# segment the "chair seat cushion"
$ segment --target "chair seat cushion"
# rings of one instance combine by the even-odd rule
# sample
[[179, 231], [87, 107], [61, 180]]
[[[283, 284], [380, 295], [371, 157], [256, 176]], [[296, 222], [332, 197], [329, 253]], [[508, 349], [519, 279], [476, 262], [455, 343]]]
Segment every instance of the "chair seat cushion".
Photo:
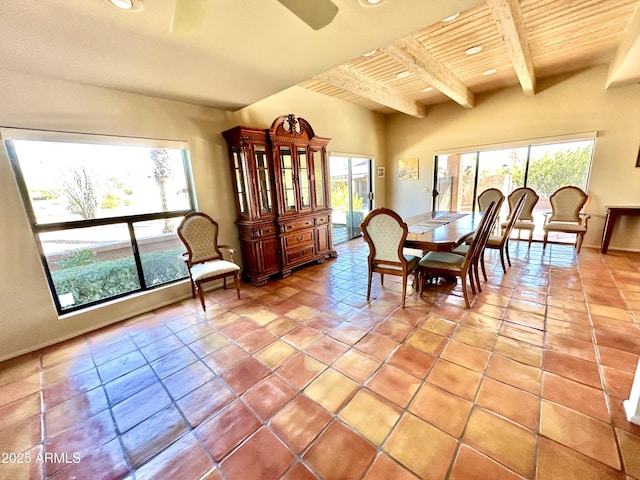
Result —
[[465, 257], [461, 255], [449, 252], [429, 252], [419, 261], [419, 267], [429, 269], [433, 269], [448, 270], [454, 272], [460, 272], [465, 259]]
[[[407, 270], [410, 271], [414, 268], [420, 259], [420, 257], [414, 255], [408, 254], [403, 254], [404, 259], [407, 261]], [[399, 265], [388, 264], [383, 260], [374, 260], [375, 266], [383, 268], [390, 270], [397, 270], [402, 273], [402, 267]]]
[[216, 260], [207, 262], [196, 264], [191, 267], [192, 280], [197, 281], [212, 277], [213, 277], [241, 270], [237, 264], [223, 260]]
[[516, 221], [514, 227], [516, 229], [534, 230], [535, 226], [534, 222], [528, 221]]
[[403, 256], [408, 263], [407, 267], [409, 271], [416, 267], [419, 261], [420, 261], [420, 257], [412, 255], [404, 254]]
[[563, 222], [551, 222], [543, 226], [544, 231], [557, 231], [566, 232], [579, 233], [586, 232], [586, 226], [575, 223]]
[[459, 255], [466, 255], [470, 249], [470, 245], [468, 244], [462, 244], [452, 250], [452, 253]]
[[487, 246], [492, 247], [499, 247], [503, 240], [503, 236], [491, 235], [488, 238], [487, 242]]

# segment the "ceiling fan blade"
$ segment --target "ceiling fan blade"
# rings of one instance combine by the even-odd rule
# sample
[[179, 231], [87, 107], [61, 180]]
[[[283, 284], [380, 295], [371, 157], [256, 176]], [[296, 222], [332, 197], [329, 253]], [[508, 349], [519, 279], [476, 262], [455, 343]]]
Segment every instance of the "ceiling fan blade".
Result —
[[205, 13], [205, 8], [206, 0], [175, 0], [175, 7], [169, 30], [174, 33], [187, 33], [193, 30], [202, 23]]
[[278, 0], [278, 1], [313, 29], [318, 30], [329, 24], [334, 18], [338, 12], [338, 6], [334, 4], [331, 0]]

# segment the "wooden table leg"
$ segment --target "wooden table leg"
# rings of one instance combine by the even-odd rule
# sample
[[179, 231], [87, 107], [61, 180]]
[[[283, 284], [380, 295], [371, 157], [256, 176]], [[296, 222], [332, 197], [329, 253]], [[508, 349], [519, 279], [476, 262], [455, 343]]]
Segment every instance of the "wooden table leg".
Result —
[[607, 213], [602, 242], [601, 253], [606, 253], [612, 236], [613, 231], [618, 215], [609, 211]]

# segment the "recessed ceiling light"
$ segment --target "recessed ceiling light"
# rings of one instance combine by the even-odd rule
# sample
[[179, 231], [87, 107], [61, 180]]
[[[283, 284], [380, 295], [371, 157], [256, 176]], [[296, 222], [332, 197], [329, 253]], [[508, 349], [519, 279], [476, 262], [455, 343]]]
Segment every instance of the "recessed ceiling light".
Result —
[[454, 13], [454, 14], [447, 17], [443, 19], [442, 18], [442, 22], [449, 22], [455, 20], [460, 14], [460, 12], [459, 12]]
[[363, 6], [369, 7], [376, 6], [382, 3], [383, 3], [384, 0], [358, 0], [358, 3]]
[[491, 75], [496, 73], [498, 71], [495, 69], [490, 69], [483, 72], [482, 71], [482, 75], [486, 76]]
[[369, 51], [363, 54], [362, 56], [365, 57], [370, 57], [374, 55], [377, 51], [377, 49], [375, 49], [370, 51]]
[[109, 4], [119, 9], [129, 11], [140, 11], [142, 8], [142, 0], [104, 0]]
[[473, 55], [479, 53], [482, 49], [484, 47], [480, 46], [475, 46], [466, 50], [465, 53], [467, 55]]
[[423, 89], [422, 88], [422, 92], [429, 92], [434, 90], [434, 88], [432, 87], [427, 87]]
[[404, 71], [396, 74], [396, 77], [399, 78], [405, 78], [409, 76], [412, 73], [408, 71]]

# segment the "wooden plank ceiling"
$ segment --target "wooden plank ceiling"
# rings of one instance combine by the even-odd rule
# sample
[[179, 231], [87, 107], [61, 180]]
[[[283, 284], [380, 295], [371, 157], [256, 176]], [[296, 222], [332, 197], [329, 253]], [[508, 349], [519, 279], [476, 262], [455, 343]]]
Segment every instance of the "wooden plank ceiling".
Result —
[[[473, 108], [476, 94], [494, 89], [520, 84], [525, 95], [536, 95], [536, 79], [610, 62], [614, 58], [639, 4], [639, 0], [488, 0], [475, 8], [461, 13], [456, 18], [433, 25], [397, 41], [299, 84], [304, 88], [386, 114], [399, 111], [419, 118], [425, 117], [426, 106], [445, 101], [454, 101], [466, 108]], [[465, 53], [473, 47], [482, 47], [474, 54]], [[640, 36], [638, 32], [627, 31], [627, 35]]]

